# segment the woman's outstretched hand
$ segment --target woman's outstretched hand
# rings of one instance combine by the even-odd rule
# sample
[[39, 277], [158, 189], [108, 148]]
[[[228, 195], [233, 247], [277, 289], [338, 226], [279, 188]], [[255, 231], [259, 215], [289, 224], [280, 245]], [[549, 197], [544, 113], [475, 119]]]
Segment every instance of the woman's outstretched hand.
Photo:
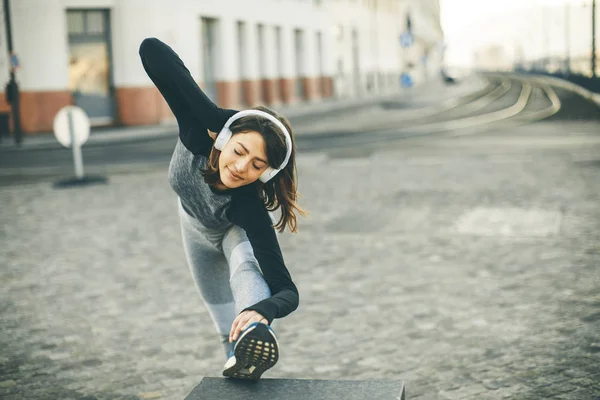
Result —
[[233, 342], [238, 339], [240, 333], [250, 326], [252, 323], [259, 322], [266, 324], [268, 324], [268, 320], [263, 316], [257, 312], [252, 310], [248, 310], [242, 312], [237, 316], [232, 325], [229, 336], [229, 341]]

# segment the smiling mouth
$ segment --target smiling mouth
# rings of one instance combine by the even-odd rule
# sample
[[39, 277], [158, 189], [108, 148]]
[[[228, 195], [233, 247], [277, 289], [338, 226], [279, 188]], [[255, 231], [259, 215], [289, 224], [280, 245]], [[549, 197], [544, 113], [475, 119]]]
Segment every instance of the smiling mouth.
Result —
[[227, 167], [229, 172], [233, 178], [235, 178], [237, 180], [241, 180], [242, 178], [238, 175], [233, 172], [229, 167]]

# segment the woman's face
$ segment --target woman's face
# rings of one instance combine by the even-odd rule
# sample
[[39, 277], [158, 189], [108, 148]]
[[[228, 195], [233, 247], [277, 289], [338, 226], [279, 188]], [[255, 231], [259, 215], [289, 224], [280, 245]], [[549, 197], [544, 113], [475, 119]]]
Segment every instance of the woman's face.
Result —
[[224, 185], [223, 189], [231, 189], [250, 184], [258, 180], [260, 176], [268, 167], [266, 151], [266, 144], [262, 135], [255, 131], [251, 131], [234, 134], [220, 153], [219, 160], [219, 172], [221, 181]]

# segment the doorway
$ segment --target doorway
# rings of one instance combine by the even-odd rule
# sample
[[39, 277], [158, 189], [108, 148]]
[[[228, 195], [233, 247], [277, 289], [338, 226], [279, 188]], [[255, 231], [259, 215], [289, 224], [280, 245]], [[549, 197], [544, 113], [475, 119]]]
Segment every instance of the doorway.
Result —
[[67, 24], [69, 55], [69, 81], [68, 86], [73, 98], [74, 104], [80, 107], [88, 114], [92, 125], [106, 125], [111, 124], [115, 121], [116, 109], [112, 69], [112, 62], [110, 28], [110, 15], [108, 9], [88, 9], [84, 10], [67, 10]]
[[357, 97], [361, 95], [361, 85], [360, 62], [359, 35], [359, 33], [355, 27], [352, 31], [352, 48], [353, 82], [354, 96]]
[[214, 68], [216, 56], [215, 52], [216, 46], [215, 34], [217, 21], [215, 19], [203, 18], [201, 20], [201, 26], [202, 57], [203, 75], [202, 84], [205, 94], [215, 103], [218, 101], [217, 96], [217, 81], [215, 78], [215, 68]]
[[304, 56], [305, 58], [304, 49], [304, 32], [300, 29], [295, 29], [294, 32], [294, 40], [295, 62], [295, 92], [294, 94], [296, 99], [305, 99], [304, 92]]

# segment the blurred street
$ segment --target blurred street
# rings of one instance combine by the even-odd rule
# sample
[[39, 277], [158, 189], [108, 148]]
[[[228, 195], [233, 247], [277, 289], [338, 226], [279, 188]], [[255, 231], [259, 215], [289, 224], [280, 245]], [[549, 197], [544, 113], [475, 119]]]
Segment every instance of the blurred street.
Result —
[[[280, 362], [264, 377], [315, 379], [398, 379], [406, 382], [407, 399], [597, 399], [600, 395], [600, 107], [576, 94], [549, 81], [506, 74], [492, 74], [446, 87], [435, 87], [416, 96], [400, 95], [350, 110], [291, 118], [297, 136], [300, 204], [312, 214], [299, 222], [299, 233], [280, 235], [283, 254], [300, 292], [300, 309], [274, 324], [282, 348]], [[5, 399], [181, 399], [205, 376], [219, 376], [224, 359], [211, 319], [194, 286], [183, 254], [175, 195], [167, 183], [167, 167], [175, 141], [175, 130], [151, 137], [98, 141], [82, 148], [86, 173], [107, 175], [109, 184], [60, 190], [51, 187], [55, 181], [73, 174], [72, 154], [51, 141], [0, 147], [0, 266], [0, 398]]]

